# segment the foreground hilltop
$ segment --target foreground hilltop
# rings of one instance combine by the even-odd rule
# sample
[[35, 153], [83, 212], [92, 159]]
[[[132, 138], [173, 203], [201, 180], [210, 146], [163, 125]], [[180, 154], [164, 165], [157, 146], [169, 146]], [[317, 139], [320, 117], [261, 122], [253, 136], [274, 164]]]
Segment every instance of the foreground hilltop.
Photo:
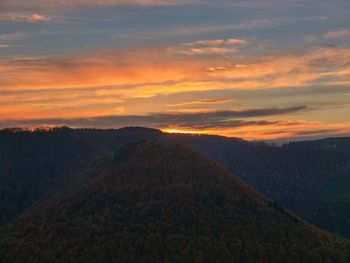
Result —
[[350, 242], [324, 232], [306, 223], [256, 192], [239, 178], [229, 173], [218, 164], [199, 153], [179, 144], [139, 142], [122, 148], [111, 158], [106, 158], [99, 166], [97, 174], [87, 182], [67, 192], [60, 197], [47, 201], [3, 228], [0, 241], [0, 262], [260, 262], [350, 262]]
[[74, 129], [64, 128], [58, 128], [49, 130], [24, 131], [19, 129], [0, 131], [0, 227], [8, 223], [37, 203], [55, 196], [60, 193], [90, 180], [99, 172], [99, 163], [107, 158], [111, 158], [117, 150], [128, 144], [142, 140], [164, 142], [175, 142], [188, 145], [214, 159], [230, 171], [240, 177], [258, 191], [305, 219], [321, 228], [350, 238], [350, 223], [349, 219], [350, 209], [350, 138], [337, 138], [306, 142], [299, 142], [287, 144], [279, 147], [262, 143], [248, 142], [240, 139], [201, 135], [169, 134], [163, 133], [157, 130], [144, 128], [127, 128], [115, 130]]

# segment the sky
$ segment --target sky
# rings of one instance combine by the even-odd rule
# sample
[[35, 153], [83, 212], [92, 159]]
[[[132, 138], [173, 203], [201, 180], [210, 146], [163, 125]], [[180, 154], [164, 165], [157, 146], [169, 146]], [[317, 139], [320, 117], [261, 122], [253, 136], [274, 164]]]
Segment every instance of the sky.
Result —
[[196, 0], [0, 0], [0, 128], [19, 127], [62, 126], [94, 128], [119, 128], [129, 126], [142, 126], [155, 128], [170, 132], [182, 132], [212, 134], [243, 138], [249, 140], [298, 140], [350, 135], [350, 0], [218, 0], [214, 1]]

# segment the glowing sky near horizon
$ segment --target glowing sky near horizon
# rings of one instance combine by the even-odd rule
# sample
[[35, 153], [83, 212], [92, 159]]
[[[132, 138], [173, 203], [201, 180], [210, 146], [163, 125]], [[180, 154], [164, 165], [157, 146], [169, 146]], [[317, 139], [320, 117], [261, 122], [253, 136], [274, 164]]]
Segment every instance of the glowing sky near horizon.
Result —
[[350, 135], [350, 2], [346, 0], [327, 1], [323, 0], [241, 0], [237, 1], [171, 0], [49, 0], [0, 0], [0, 128], [67, 125], [73, 127], [116, 128], [128, 126], [145, 126], [169, 131], [216, 134], [250, 139], [303, 139]]

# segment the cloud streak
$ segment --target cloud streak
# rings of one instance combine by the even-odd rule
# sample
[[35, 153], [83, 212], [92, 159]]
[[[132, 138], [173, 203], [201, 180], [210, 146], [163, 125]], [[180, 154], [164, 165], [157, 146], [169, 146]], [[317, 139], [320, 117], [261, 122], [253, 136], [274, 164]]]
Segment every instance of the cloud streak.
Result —
[[[158, 113], [146, 115], [125, 115], [90, 118], [54, 119], [21, 120], [13, 121], [0, 121], [0, 128], [15, 127], [29, 128], [47, 126], [63, 126], [93, 128], [118, 128], [130, 126], [144, 126], [156, 128], [169, 132], [185, 132], [194, 133], [217, 134], [256, 140], [297, 138], [302, 139], [316, 138], [320, 137], [350, 135], [350, 123], [343, 123], [327, 124], [316, 121], [292, 120], [276, 120], [270, 119], [270, 117], [288, 114], [294, 114], [307, 109], [304, 105], [299, 107], [250, 109], [235, 111], [221, 111], [209, 112], [187, 113], [176, 112], [167, 114], [162, 113]], [[118, 111], [123, 111], [124, 109], [118, 107]]]
[[48, 16], [43, 15], [35, 13], [31, 14], [15, 13], [0, 13], [0, 21], [9, 22], [15, 22], [34, 23], [41, 23], [46, 22], [50, 20], [50, 17]]
[[200, 40], [193, 42], [183, 44], [183, 46], [198, 47], [207, 47], [226, 46], [241, 46], [248, 45], [249, 43], [249, 41], [241, 39], [238, 39], [232, 38], [230, 39], [224, 40], [224, 39], [204, 40]]
[[9, 45], [0, 44], [0, 48], [9, 48], [13, 46]]
[[[0, 96], [1, 103], [0, 108], [1, 114], [0, 119], [12, 118], [24, 118], [22, 108], [26, 107], [26, 118], [37, 118], [41, 114], [51, 118], [58, 117], [66, 111], [72, 110], [72, 105], [77, 105], [75, 112], [68, 115], [78, 117], [79, 109], [82, 116], [94, 112], [92, 116], [101, 115], [108, 115], [108, 107], [112, 108], [121, 106], [109, 104], [107, 97], [125, 100], [188, 92], [198, 92], [220, 90], [242, 90], [279, 89], [284, 87], [305, 88], [309, 86], [322, 85], [346, 85], [350, 83], [350, 49], [342, 48], [324, 48], [268, 55], [246, 56], [242, 53], [236, 53], [232, 56], [225, 54], [191, 56], [180, 54], [173, 48], [144, 49], [124, 51], [104, 51], [82, 54], [74, 56], [29, 57], [7, 58], [0, 59], [0, 83], [1, 87]], [[15, 34], [10, 36], [1, 36], [6, 40], [21, 36]], [[83, 105], [93, 105], [88, 111]], [[73, 97], [77, 103], [72, 102]], [[50, 111], [47, 110], [50, 104]]]
[[2, 127], [7, 127], [15, 125], [23, 126], [60, 125], [67, 125], [75, 127], [90, 127], [111, 128], [115, 128], [134, 125], [156, 127], [158, 128], [171, 126], [195, 128], [196, 129], [216, 127], [218, 128], [227, 127], [236, 127], [242, 125], [250, 125], [255, 122], [243, 122], [236, 119], [241, 118], [251, 118], [273, 116], [295, 113], [306, 110], [307, 106], [292, 106], [294, 107], [280, 108], [267, 108], [236, 110], [214, 111], [191, 113], [174, 112], [170, 113], [157, 113], [146, 115], [127, 115], [87, 118], [57, 119], [22, 120], [14, 121], [2, 121], [1, 123]]
[[205, 105], [209, 104], [213, 105], [224, 104], [228, 102], [232, 101], [232, 99], [226, 98], [221, 98], [217, 99], [202, 99], [190, 101], [183, 102], [170, 105], [171, 106], [178, 106], [195, 105]]
[[5, 10], [37, 10], [60, 9], [75, 8], [91, 6], [130, 6], [134, 5], [145, 6], [164, 6], [184, 4], [198, 3], [204, 1], [186, 0], [100, 0], [96, 1], [90, 0], [76, 0], [72, 1], [68, 0], [49, 0], [51, 1], [43, 0], [20, 0], [16, 1], [10, 0], [2, 0], [0, 3], [0, 9]]
[[[335, 78], [346, 80], [350, 70], [350, 49], [343, 48], [339, 49], [325, 48], [314, 49], [297, 53], [284, 53], [270, 56], [246, 57], [242, 54], [238, 54], [234, 57], [224, 57], [216, 56], [210, 59], [202, 58], [189, 58], [180, 56], [175, 48], [159, 48], [119, 52], [112, 51], [89, 53], [71, 57], [31, 57], [4, 59], [0, 59], [0, 71], [6, 71], [7, 76], [0, 80], [3, 89], [28, 89], [90, 87], [113, 85], [135, 85], [152, 86], [152, 84], [170, 82], [174, 83], [181, 81], [181, 85], [187, 90], [185, 82], [189, 82], [202, 84], [202, 89], [206, 91], [208, 83], [221, 83], [220, 87], [229, 86], [239, 88], [262, 88], [288, 86], [298, 86], [322, 79], [324, 83], [331, 83]], [[142, 89], [150, 95], [157, 93], [159, 87], [154, 90], [150, 87]], [[19, 34], [0, 36], [0, 40], [19, 37]], [[172, 89], [164, 86], [164, 92]]]
[[249, 44], [249, 42], [245, 40], [239, 39], [235, 39], [231, 38], [226, 40], [222, 39], [204, 40], [200, 40], [193, 42], [181, 44], [180, 47], [171, 48], [167, 49], [172, 52], [184, 55], [194, 56], [207, 55], [224, 55], [233, 54], [237, 52], [237, 46], [244, 46]]
[[326, 39], [330, 39], [330, 40], [342, 38], [349, 37], [350, 35], [350, 29], [342, 29], [340, 30], [330, 31], [326, 33], [325, 33], [323, 37]]

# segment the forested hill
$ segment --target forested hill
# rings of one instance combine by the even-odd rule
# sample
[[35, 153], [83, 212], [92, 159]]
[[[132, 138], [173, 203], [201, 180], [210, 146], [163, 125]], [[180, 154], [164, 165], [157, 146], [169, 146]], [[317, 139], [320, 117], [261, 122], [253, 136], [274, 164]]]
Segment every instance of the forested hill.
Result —
[[216, 136], [164, 134], [157, 130], [142, 128], [128, 128], [117, 130], [101, 130], [60, 128], [49, 131], [40, 131], [32, 132], [17, 130], [4, 130], [0, 132], [0, 225], [4, 225], [29, 208], [37, 201], [44, 200], [83, 183], [95, 177], [100, 171], [103, 160], [110, 157], [124, 145], [142, 140], [153, 141], [171, 141], [189, 145], [217, 161], [258, 190], [281, 205], [288, 208], [301, 217], [322, 228], [345, 236], [350, 238], [350, 138], [338, 138], [315, 141], [291, 143], [280, 147], [259, 143], [247, 142], [243, 140]]
[[350, 242], [326, 233], [306, 223], [256, 192], [248, 185], [213, 161], [187, 147], [172, 143], [140, 142], [122, 148], [113, 155], [101, 162], [96, 175], [86, 182], [68, 191], [63, 195], [47, 201], [3, 228], [0, 237], [0, 263], [12, 262], [198, 262], [286, 262], [350, 262]]
[[280, 147], [268, 145], [263, 143], [252, 143], [217, 137], [202, 138], [198, 137], [191, 140], [183, 139], [179, 136], [179, 141], [188, 143], [204, 153], [218, 161], [258, 190], [275, 201], [316, 225], [323, 228], [350, 238], [350, 142], [350, 138], [337, 138], [314, 141], [297, 142], [284, 145]]

